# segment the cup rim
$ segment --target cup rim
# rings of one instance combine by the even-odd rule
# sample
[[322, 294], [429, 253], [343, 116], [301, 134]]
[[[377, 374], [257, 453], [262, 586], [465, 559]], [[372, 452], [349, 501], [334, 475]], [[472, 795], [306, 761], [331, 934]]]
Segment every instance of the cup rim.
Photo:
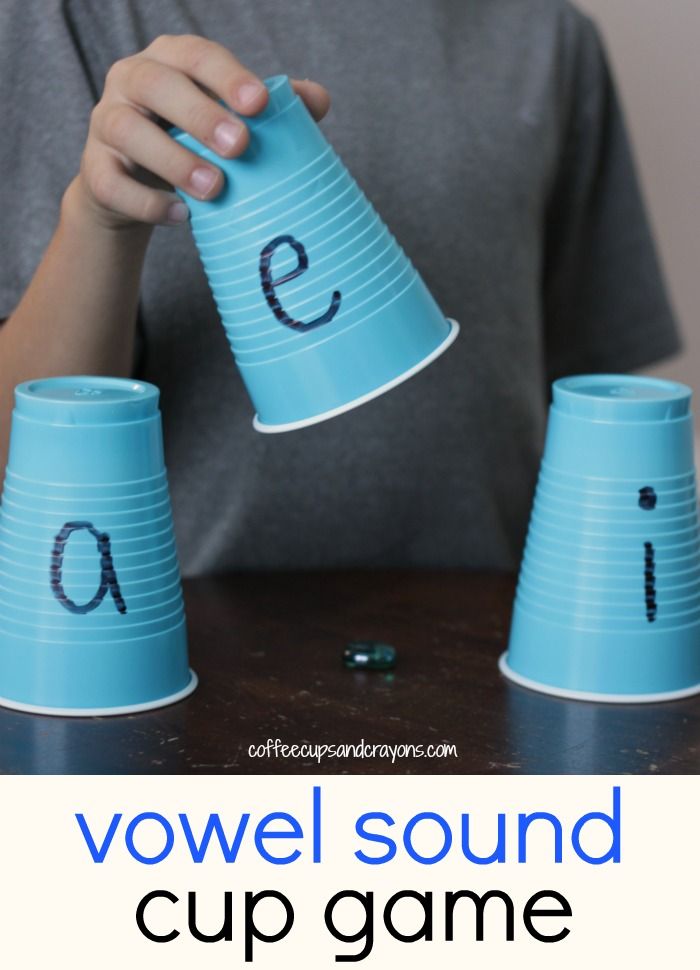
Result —
[[600, 690], [594, 691], [562, 687], [521, 674], [514, 670], [508, 662], [508, 650], [499, 657], [499, 669], [504, 677], [521, 687], [542, 694], [562, 699], [594, 703], [617, 704], [634, 704], [663, 703], [695, 696], [700, 692], [700, 683], [694, 683], [675, 689], [652, 692], [630, 692], [624, 693]]
[[263, 421], [258, 413], [254, 416], [253, 428], [260, 433], [271, 434], [285, 433], [314, 425], [350, 411], [378, 397], [403, 383], [427, 367], [444, 353], [454, 342], [460, 333], [460, 324], [452, 318], [445, 318], [448, 330], [445, 336], [429, 353], [394, 377], [382, 384], [341, 404], [323, 411], [285, 423], [275, 423]]

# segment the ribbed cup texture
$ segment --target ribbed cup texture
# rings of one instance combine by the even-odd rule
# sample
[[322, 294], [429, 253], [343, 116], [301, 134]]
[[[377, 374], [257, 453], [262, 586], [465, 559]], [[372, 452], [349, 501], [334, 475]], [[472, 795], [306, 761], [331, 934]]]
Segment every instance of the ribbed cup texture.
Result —
[[601, 694], [656, 694], [682, 690], [700, 683], [700, 530], [695, 479], [689, 388], [671, 382], [607, 375], [570, 378], [555, 383], [546, 442], [517, 589], [507, 662], [513, 673], [551, 688]]
[[269, 79], [270, 105], [259, 117], [245, 120], [250, 129], [251, 146], [240, 159], [223, 160], [182, 131], [173, 131], [178, 141], [224, 170], [227, 186], [217, 199], [205, 204], [183, 195], [190, 208], [192, 232], [228, 339], [262, 425], [274, 426], [310, 420], [372, 394], [412, 370], [450, 341], [451, 328], [412, 265], [291, 88], [286, 77]]
[[190, 680], [182, 593], [163, 452], [157, 389], [151, 385], [115, 379], [77, 377], [31, 382], [17, 387], [9, 456], [0, 510], [0, 699], [49, 708], [111, 708], [155, 702], [185, 689]]

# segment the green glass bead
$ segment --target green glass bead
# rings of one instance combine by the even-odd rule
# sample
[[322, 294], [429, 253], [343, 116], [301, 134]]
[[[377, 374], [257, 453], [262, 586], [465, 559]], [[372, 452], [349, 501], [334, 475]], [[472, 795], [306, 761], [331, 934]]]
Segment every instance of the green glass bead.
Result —
[[388, 644], [372, 641], [353, 641], [346, 646], [343, 652], [343, 663], [348, 669], [387, 670], [394, 668], [396, 661], [396, 651], [394, 647]]

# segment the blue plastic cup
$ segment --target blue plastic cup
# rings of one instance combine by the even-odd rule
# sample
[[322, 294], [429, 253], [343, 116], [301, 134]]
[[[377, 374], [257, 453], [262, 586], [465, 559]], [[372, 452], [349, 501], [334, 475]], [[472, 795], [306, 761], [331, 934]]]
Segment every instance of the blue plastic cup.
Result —
[[[251, 145], [239, 159], [224, 160], [177, 128], [172, 133], [179, 142], [220, 167], [227, 178], [223, 192], [210, 203], [183, 196], [189, 207], [193, 234], [240, 371], [257, 413], [253, 425], [262, 432], [290, 431], [335, 416], [384, 393], [428, 365], [451, 345], [458, 332], [457, 323], [446, 319], [411, 264], [327, 142], [285, 76], [268, 79], [269, 105], [259, 116], [244, 119], [250, 130]], [[387, 243], [379, 265], [361, 260], [374, 232]], [[251, 342], [245, 349], [237, 341], [243, 336]]]
[[583, 700], [626, 702], [666, 701], [700, 692], [700, 527], [698, 523], [689, 387], [672, 382], [640, 377], [599, 375], [568, 378], [555, 382], [544, 453], [516, 595], [508, 649], [499, 662], [503, 673], [519, 684], [543, 692]]
[[158, 390], [149, 384], [112, 378], [68, 377], [27, 382], [16, 389], [6, 483], [0, 508], [0, 705], [33, 712], [77, 716], [127, 713], [165, 706], [190, 694], [198, 682], [188, 666], [185, 619], [163, 455]]

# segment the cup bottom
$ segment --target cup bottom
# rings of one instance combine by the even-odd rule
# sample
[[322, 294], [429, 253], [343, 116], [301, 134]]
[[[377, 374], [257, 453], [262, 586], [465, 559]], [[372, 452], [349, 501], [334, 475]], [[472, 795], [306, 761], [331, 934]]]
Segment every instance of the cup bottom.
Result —
[[561, 688], [531, 679], [519, 674], [508, 665], [508, 652], [504, 652], [500, 657], [498, 663], [499, 669], [503, 676], [519, 686], [537, 692], [564, 699], [587, 702], [600, 703], [624, 704], [662, 703], [694, 696], [700, 693], [700, 683], [681, 689], [653, 693], [633, 694], [622, 694], [604, 693]]
[[572, 625], [568, 618], [545, 616], [541, 610], [535, 613], [516, 600], [505, 659], [508, 673], [545, 692], [564, 697], [634, 703], [676, 699], [698, 692], [700, 687], [700, 619], [661, 630], [651, 623], [646, 630], [583, 630]]
[[53, 716], [70, 717], [96, 717], [132, 714], [144, 712], [172, 705], [184, 699], [194, 692], [198, 685], [198, 677], [190, 667], [189, 671], [190, 677], [188, 684], [183, 688], [167, 696], [149, 701], [133, 704], [110, 707], [82, 708], [52, 707], [25, 703], [0, 696], [0, 706], [25, 713]]
[[187, 636], [184, 616], [174, 627], [146, 636], [103, 642], [39, 643], [10, 633], [0, 638], [0, 696], [4, 705], [20, 709], [74, 716], [133, 712], [162, 706], [186, 696], [196, 685], [187, 660]]
[[282, 433], [299, 429], [316, 424], [347, 412], [362, 405], [385, 393], [409, 379], [425, 368], [445, 352], [457, 338], [460, 328], [459, 324], [453, 319], [448, 319], [450, 330], [443, 342], [422, 360], [401, 374], [377, 388], [347, 403], [312, 416], [296, 421], [278, 424], [269, 424], [262, 422], [256, 413], [253, 422], [253, 426], [256, 431], [269, 434]]

